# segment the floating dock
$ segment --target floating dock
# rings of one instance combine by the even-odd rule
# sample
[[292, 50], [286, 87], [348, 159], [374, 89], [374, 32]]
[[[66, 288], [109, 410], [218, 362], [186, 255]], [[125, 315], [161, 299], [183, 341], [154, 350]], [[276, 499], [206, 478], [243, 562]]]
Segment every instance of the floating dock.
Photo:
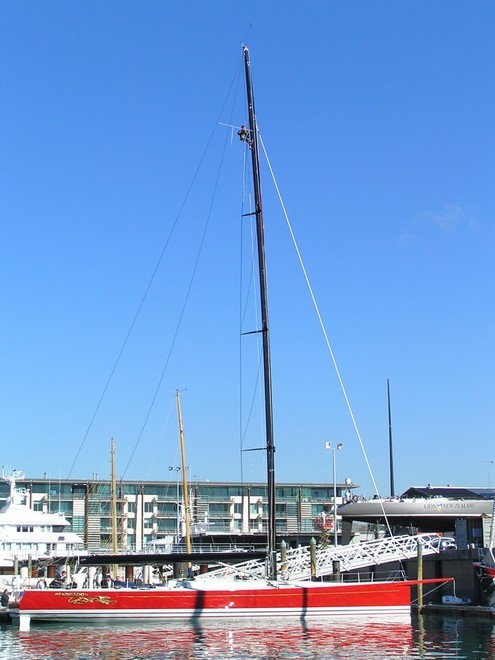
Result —
[[461, 604], [457, 605], [451, 604], [429, 604], [421, 606], [421, 608], [416, 605], [411, 606], [413, 613], [418, 614], [418, 613], [426, 615], [433, 614], [445, 616], [468, 617], [472, 617], [493, 618], [495, 615], [495, 609], [487, 606], [467, 605]]

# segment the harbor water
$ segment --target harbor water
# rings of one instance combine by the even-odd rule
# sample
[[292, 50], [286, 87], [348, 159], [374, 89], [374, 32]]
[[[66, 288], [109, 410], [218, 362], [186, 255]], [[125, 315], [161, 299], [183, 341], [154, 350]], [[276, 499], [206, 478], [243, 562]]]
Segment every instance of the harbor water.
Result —
[[297, 658], [302, 659], [406, 658], [413, 659], [482, 659], [495, 658], [495, 628], [492, 619], [436, 615], [420, 616], [415, 615], [411, 618], [380, 620], [352, 619], [300, 621], [291, 620], [257, 621], [214, 621], [189, 624], [180, 623], [75, 625], [38, 625], [23, 633], [8, 624], [0, 628], [0, 658], [33, 659], [105, 659], [118, 660], [227, 658], [242, 659], [260, 658], [273, 659]]

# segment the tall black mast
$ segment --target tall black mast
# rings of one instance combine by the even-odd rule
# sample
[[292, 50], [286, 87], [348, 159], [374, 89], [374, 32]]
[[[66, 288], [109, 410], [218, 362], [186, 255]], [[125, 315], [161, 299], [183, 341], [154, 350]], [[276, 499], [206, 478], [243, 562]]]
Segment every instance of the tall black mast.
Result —
[[391, 413], [390, 394], [389, 381], [387, 378], [387, 388], [388, 410], [388, 415], [389, 437], [389, 459], [390, 481], [390, 497], [395, 497], [394, 486], [394, 470], [393, 459], [392, 436], [392, 428]]
[[264, 233], [258, 143], [258, 133], [253, 93], [249, 52], [247, 47], [243, 46], [249, 117], [249, 134], [248, 139], [251, 152], [255, 203], [260, 293], [263, 348], [264, 382], [266, 436], [268, 501], [268, 556], [269, 568], [268, 575], [269, 579], [275, 579], [277, 574], [276, 559], [276, 529], [275, 506], [275, 485], [273, 423], [271, 369], [269, 332], [267, 286], [264, 240]]

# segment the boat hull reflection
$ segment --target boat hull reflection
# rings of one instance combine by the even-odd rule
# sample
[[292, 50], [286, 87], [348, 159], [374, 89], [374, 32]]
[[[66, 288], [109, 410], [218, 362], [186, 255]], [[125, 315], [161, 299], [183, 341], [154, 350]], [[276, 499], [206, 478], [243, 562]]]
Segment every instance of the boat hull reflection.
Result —
[[42, 626], [18, 635], [22, 650], [26, 657], [39, 657], [35, 655], [42, 647], [44, 657], [57, 657], [70, 649], [74, 656], [116, 658], [136, 657], [134, 653], [138, 650], [138, 657], [154, 658], [167, 656], [180, 651], [180, 657], [234, 657], [332, 657], [331, 652], [346, 652], [346, 657], [361, 657], [368, 650], [389, 657], [407, 656], [411, 651], [413, 640], [412, 627], [408, 617], [392, 617], [394, 624], [391, 628], [391, 618], [369, 621], [363, 618], [345, 617], [329, 626], [328, 620], [314, 619], [307, 623], [302, 621], [285, 622], [278, 620], [267, 626], [266, 622], [231, 621], [227, 622], [201, 621], [190, 623], [169, 622], [166, 626], [162, 624], [79, 626], [62, 627]]

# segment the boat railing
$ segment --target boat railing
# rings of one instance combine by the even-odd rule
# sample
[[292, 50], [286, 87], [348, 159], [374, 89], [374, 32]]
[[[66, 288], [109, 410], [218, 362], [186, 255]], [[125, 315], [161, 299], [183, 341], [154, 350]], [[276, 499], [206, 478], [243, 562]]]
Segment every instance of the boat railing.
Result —
[[[256, 549], [254, 545], [240, 545], [232, 543], [206, 543], [196, 544], [192, 543], [191, 548], [191, 552], [196, 553], [216, 553], [237, 552], [241, 553], [246, 552], [251, 552]], [[185, 543], [172, 543], [164, 552], [181, 554], [187, 551]], [[160, 545], [151, 544], [147, 547], [147, 551], [152, 552], [161, 552]]]
[[[177, 543], [172, 542], [168, 543], [150, 543], [140, 549], [133, 547], [118, 550], [117, 554], [127, 555], [138, 554], [182, 554], [187, 552], [186, 543]], [[241, 553], [246, 552], [252, 552], [259, 548], [254, 545], [240, 545], [233, 543], [210, 543], [194, 544], [191, 545], [191, 552], [196, 553], [216, 553], [237, 552]], [[89, 552], [93, 555], [104, 555], [113, 554], [112, 546], [100, 545], [99, 547], [93, 548]], [[75, 552], [74, 554], [83, 554]]]
[[359, 571], [352, 573], [341, 573], [338, 577], [340, 582], [386, 582], [403, 581], [407, 579], [407, 576], [405, 571], [401, 569], [386, 571]]

